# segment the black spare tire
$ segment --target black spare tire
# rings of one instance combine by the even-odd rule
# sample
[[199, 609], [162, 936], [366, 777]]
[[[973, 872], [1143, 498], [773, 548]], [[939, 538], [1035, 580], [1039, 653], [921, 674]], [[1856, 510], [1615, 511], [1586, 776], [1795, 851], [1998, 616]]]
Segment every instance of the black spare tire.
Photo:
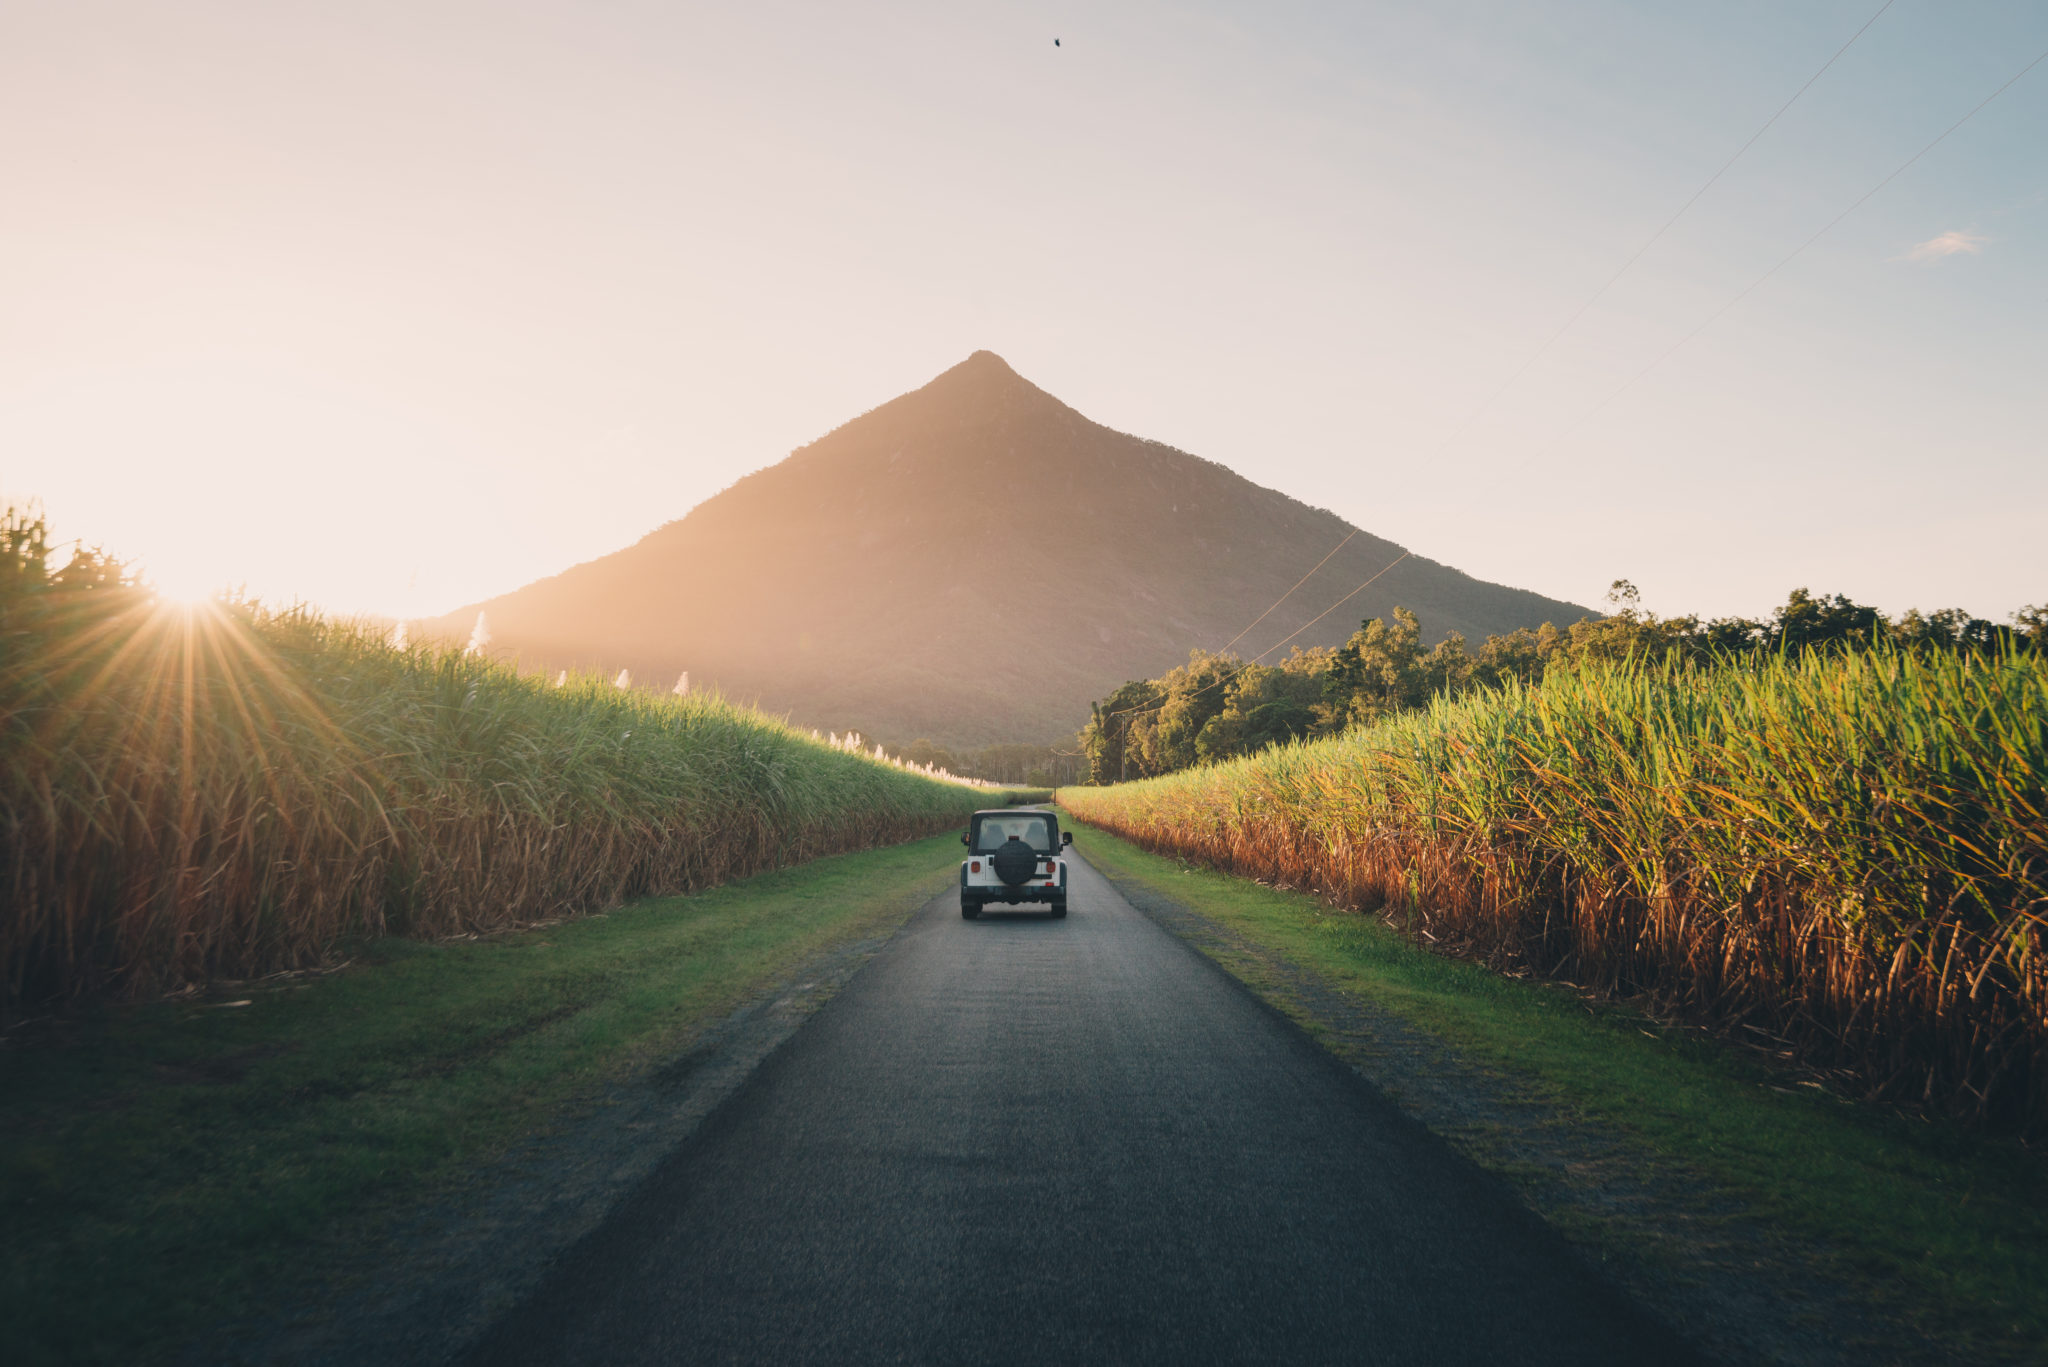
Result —
[[1037, 868], [1039, 856], [1029, 845], [1013, 836], [991, 854], [991, 865], [998, 878], [1007, 886], [1016, 887], [1028, 882]]

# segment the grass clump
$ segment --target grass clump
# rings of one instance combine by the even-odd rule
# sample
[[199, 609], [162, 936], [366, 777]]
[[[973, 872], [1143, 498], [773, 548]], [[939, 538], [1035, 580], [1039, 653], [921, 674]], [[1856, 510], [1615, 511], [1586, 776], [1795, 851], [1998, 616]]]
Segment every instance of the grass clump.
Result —
[[638, 896], [701, 889], [754, 871], [948, 830], [992, 795], [844, 752], [768, 717], [706, 695], [662, 696], [581, 678], [556, 687], [472, 652], [392, 645], [379, 633], [311, 613], [228, 601], [190, 610], [164, 604], [95, 552], [53, 568], [41, 521], [13, 511], [0, 519], [0, 1009], [107, 990], [146, 994], [217, 976], [244, 977], [317, 964], [343, 936], [448, 936], [589, 911]]
[[2037, 652], [1936, 652], [1880, 646], [1861, 652], [1778, 655], [1697, 668], [1628, 661], [1550, 672], [1539, 687], [1512, 683], [1383, 720], [1335, 739], [1277, 747], [1248, 758], [1117, 787], [1062, 789], [1061, 800], [1079, 817], [1154, 849], [1287, 886], [1317, 890], [1345, 908], [1376, 911], [1439, 948], [1503, 967], [1526, 967], [1695, 1021], [1764, 1031], [1866, 1098], [2048, 1133], [2048, 998], [2042, 916], [2048, 908], [2048, 659]]

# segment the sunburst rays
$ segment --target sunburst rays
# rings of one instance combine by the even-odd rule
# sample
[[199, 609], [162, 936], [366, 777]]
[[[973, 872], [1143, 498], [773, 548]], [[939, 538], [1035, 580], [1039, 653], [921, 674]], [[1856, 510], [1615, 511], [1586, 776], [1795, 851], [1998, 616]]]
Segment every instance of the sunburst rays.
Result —
[[975, 793], [842, 753], [701, 688], [682, 696], [591, 681], [560, 689], [471, 650], [420, 644], [397, 650], [388, 633], [227, 597], [191, 605], [161, 601], [102, 557], [53, 572], [38, 522], [0, 510], [0, 940], [0, 1005], [114, 987], [142, 992], [218, 974], [245, 976], [319, 961], [344, 934], [453, 934], [592, 909], [638, 894], [700, 887], [757, 869], [944, 829], [981, 802]]

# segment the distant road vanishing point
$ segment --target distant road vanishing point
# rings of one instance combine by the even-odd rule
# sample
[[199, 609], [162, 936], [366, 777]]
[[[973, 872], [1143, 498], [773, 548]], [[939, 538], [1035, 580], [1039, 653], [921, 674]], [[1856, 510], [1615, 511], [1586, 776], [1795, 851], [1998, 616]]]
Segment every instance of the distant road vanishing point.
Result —
[[951, 893], [933, 902], [789, 1040], [616, 1217], [572, 1251], [537, 1292], [492, 1329], [470, 1358], [480, 1363], [1362, 1363], [1667, 1364], [1695, 1359], [1509, 1196], [1213, 965], [1129, 905], [1096, 871], [1076, 859], [1069, 919], [992, 913], [964, 922]]

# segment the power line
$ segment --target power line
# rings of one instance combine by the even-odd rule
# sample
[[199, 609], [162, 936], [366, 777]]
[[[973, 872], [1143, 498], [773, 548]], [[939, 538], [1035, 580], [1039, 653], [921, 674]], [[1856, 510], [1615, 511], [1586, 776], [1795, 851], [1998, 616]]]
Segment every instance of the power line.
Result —
[[[1409, 557], [1412, 552], [1404, 551], [1399, 557], [1301, 627], [1227, 676], [1218, 679], [1186, 697], [1198, 697], [1213, 688], [1226, 684], [1250, 669], [1262, 658], [1295, 638]], [[1138, 712], [1159, 710], [1173, 699], [1169, 698], [1148, 706], [1128, 708], [1100, 715], [1099, 719], [1124, 716], [1123, 732], [1119, 746], [1119, 781], [1127, 781], [1128, 773], [1130, 715]]]
[[1229, 642], [1224, 645], [1219, 653], [1226, 653], [1239, 641], [1283, 603], [1358, 534], [1359, 529], [1355, 527], [1313, 568], [1284, 593], [1257, 618]]
[[1673, 228], [1708, 191], [1764, 136], [1897, 0], [1885, 0], [1875, 12], [1692, 195], [1689, 199], [1542, 343], [1468, 415], [1464, 422], [1435, 450], [1437, 456], [1450, 447], [1558, 341]]
[[1620, 397], [1702, 333], [1945, 140], [2048, 57], [2046, 49], [1804, 241], [1600, 401], [1545, 446], [1515, 467], [1514, 473], [1547, 456]]
[[[1240, 640], [1282, 604], [1297, 590], [1318, 572], [1332, 558], [1359, 533], [1360, 529], [1353, 527], [1347, 535], [1306, 574], [1298, 580], [1245, 628], [1229, 641], [1217, 652], [1218, 656], [1225, 654]], [[1326, 609], [1324, 613], [1320, 614], [1307, 625], [1312, 625], [1326, 616], [1331, 609]], [[1121, 710], [1103, 715], [1110, 716], [1118, 716], [1134, 709], [1121, 709]], [[1254, 657], [1254, 661], [1247, 663], [1246, 668], [1272, 649], [1277, 649], [1277, 645], [1262, 653], [1261, 657]], [[1292, 640], [1294, 635], [1299, 635], [1301, 630], [1306, 630], [1306, 625], [1291, 635], [1285, 640]], [[1360, 590], [1354, 590], [1352, 594], [1346, 595], [1346, 599], [1340, 599], [1339, 604], [1355, 594]], [[1205, 685], [1204, 689], [1197, 692], [1205, 691], [1212, 685]], [[1401, 558], [1405, 559], [1408, 553], [1404, 552]], [[1285, 644], [1284, 640], [1279, 644]], [[1373, 581], [1367, 580], [1368, 584]], [[1399, 563], [1398, 559], [1395, 563]], [[1361, 585], [1361, 589], [1365, 586]]]
[[1399, 557], [1301, 627], [1254, 658], [1253, 663], [1290, 642], [1334, 611], [1408, 558], [1413, 552], [1403, 551]]
[[[1292, 641], [1408, 558], [1413, 552], [1403, 550], [1401, 555], [1290, 634], [1250, 659], [1237, 669], [1185, 696], [1190, 698], [1198, 697], [1214, 688], [1227, 684], [1254, 666], [1267, 655]], [[1101, 714], [1104, 717], [1113, 717], [1163, 708], [1171, 698], [1154, 704], [1138, 705]]]

